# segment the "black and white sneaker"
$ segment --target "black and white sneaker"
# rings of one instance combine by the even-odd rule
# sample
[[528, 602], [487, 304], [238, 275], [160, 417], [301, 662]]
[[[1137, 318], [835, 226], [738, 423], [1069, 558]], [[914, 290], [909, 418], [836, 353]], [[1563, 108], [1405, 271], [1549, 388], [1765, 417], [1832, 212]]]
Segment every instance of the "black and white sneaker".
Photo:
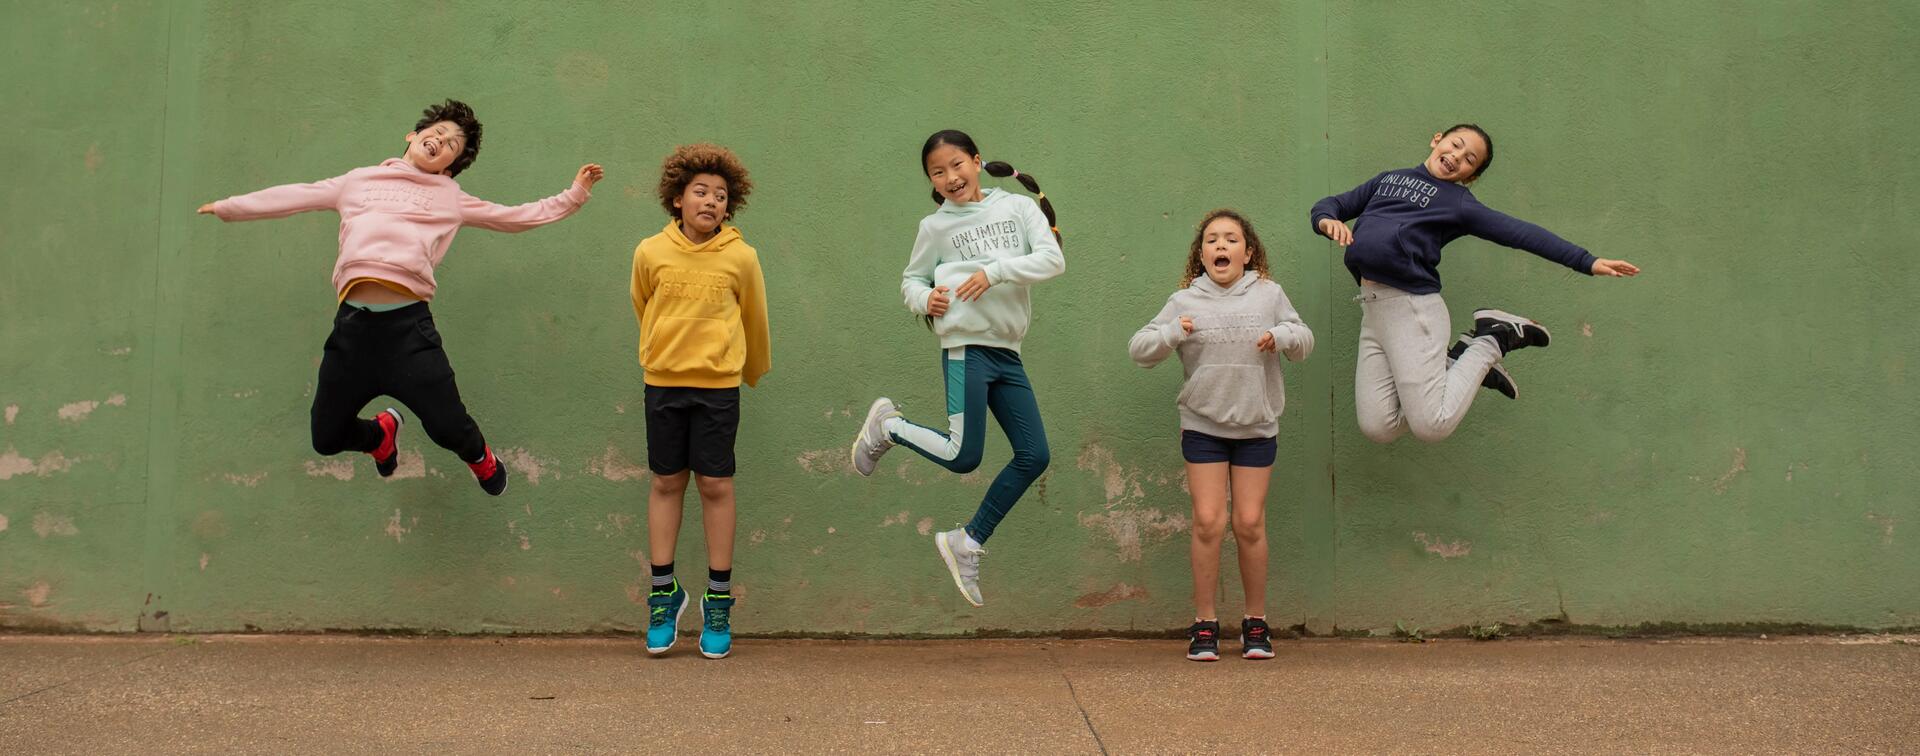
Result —
[[1189, 630], [1190, 644], [1185, 658], [1196, 661], [1218, 661], [1218, 648], [1220, 627], [1218, 621], [1203, 621], [1192, 624]]
[[1550, 341], [1550, 332], [1536, 321], [1496, 309], [1479, 309], [1474, 311], [1475, 327], [1474, 336], [1492, 336], [1499, 342], [1503, 354], [1525, 347], [1547, 347]]
[[[1511, 399], [1517, 399], [1517, 385], [1502, 363], [1494, 362], [1481, 382], [1482, 387], [1492, 389]], [[1470, 334], [1461, 334], [1448, 353], [1449, 368], [1470, 345], [1474, 337]]]
[[1243, 619], [1241, 638], [1243, 650], [1243, 658], [1253, 660], [1274, 658], [1270, 628], [1264, 619], [1248, 617]]

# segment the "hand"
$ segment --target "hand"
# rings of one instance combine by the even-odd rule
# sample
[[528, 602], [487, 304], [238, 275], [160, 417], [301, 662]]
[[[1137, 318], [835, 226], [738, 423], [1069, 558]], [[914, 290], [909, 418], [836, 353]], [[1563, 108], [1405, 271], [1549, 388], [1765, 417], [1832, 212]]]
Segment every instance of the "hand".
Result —
[[601, 165], [589, 163], [581, 167], [573, 180], [590, 190], [594, 184], [602, 178], [604, 174]]
[[1591, 269], [1591, 273], [1597, 276], [1622, 277], [1631, 277], [1636, 275], [1641, 271], [1638, 267], [1624, 260], [1596, 259]]
[[927, 306], [929, 315], [933, 317], [941, 317], [947, 312], [950, 300], [946, 293], [950, 290], [946, 287], [940, 286], [933, 289], [929, 296]]
[[1277, 351], [1277, 343], [1271, 331], [1263, 333], [1256, 343], [1256, 347], [1258, 351], [1271, 353]]
[[1351, 229], [1341, 222], [1332, 218], [1326, 218], [1321, 220], [1317, 226], [1321, 233], [1329, 238], [1342, 247], [1349, 246], [1353, 240]]
[[962, 301], [975, 301], [988, 290], [991, 285], [984, 270], [974, 272], [955, 292], [956, 296]]
[[197, 210], [197, 214], [214, 214], [214, 203], [207, 203], [200, 206]]
[[1185, 333], [1190, 335], [1194, 330], [1194, 324], [1192, 318], [1189, 316], [1181, 316], [1179, 319], [1179, 324]]

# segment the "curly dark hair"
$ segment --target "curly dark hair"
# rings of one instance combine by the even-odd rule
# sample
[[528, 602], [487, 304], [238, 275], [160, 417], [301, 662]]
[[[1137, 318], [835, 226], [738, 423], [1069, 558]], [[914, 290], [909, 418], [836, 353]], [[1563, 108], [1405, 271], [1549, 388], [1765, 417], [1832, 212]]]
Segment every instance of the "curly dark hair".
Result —
[[423, 130], [438, 122], [449, 121], [458, 126], [465, 135], [462, 152], [450, 165], [446, 171], [446, 176], [455, 177], [473, 163], [479, 151], [482, 137], [482, 126], [469, 106], [458, 100], [448, 99], [444, 103], [427, 107], [423, 110], [421, 119], [415, 124], [414, 131]]
[[721, 176], [727, 185], [727, 204], [725, 220], [730, 220], [738, 212], [744, 209], [753, 187], [746, 169], [735, 154], [726, 148], [708, 142], [679, 146], [663, 161], [658, 193], [661, 205], [670, 217], [677, 218], [681, 215], [673, 205], [695, 176], [703, 173]]
[[1202, 252], [1206, 228], [1214, 221], [1222, 217], [1234, 220], [1241, 227], [1249, 255], [1248, 269], [1256, 271], [1261, 278], [1270, 278], [1266, 249], [1256, 233], [1250, 220], [1235, 210], [1223, 208], [1209, 212], [1196, 227], [1196, 234], [1190, 246], [1188, 259], [1179, 288], [1187, 288], [1195, 279], [1206, 275]]

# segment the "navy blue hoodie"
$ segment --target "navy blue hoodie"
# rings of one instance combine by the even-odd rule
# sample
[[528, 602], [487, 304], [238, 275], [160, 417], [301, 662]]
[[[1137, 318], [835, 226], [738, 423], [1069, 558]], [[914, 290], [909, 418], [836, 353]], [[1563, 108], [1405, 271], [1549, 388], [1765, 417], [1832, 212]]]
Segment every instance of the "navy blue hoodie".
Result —
[[1345, 264], [1357, 281], [1364, 279], [1416, 294], [1438, 293], [1442, 286], [1437, 271], [1443, 247], [1458, 237], [1469, 234], [1508, 247], [1525, 250], [1591, 276], [1595, 256], [1539, 226], [1511, 217], [1482, 205], [1465, 186], [1433, 177], [1422, 164], [1413, 168], [1385, 171], [1350, 191], [1322, 199], [1313, 206], [1310, 220], [1317, 234], [1320, 221], [1329, 217], [1343, 222], [1358, 217], [1352, 244], [1345, 249]]

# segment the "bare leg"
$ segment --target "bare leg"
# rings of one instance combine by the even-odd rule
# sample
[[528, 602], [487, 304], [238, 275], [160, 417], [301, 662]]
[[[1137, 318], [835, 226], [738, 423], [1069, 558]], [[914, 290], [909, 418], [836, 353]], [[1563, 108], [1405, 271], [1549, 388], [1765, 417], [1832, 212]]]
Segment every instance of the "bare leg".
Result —
[[1230, 471], [1232, 487], [1232, 525], [1236, 541], [1239, 566], [1245, 594], [1245, 615], [1253, 617], [1264, 617], [1268, 566], [1268, 551], [1265, 524], [1265, 499], [1272, 471], [1272, 467], [1232, 467]]
[[697, 476], [698, 490], [703, 508], [703, 524], [706, 538], [709, 569], [731, 570], [736, 521], [735, 492], [733, 478], [713, 478]]
[[1186, 467], [1193, 508], [1190, 555], [1193, 576], [1195, 619], [1211, 620], [1218, 618], [1215, 597], [1218, 588], [1221, 546], [1226, 527], [1227, 509], [1228, 463], [1187, 463]]

